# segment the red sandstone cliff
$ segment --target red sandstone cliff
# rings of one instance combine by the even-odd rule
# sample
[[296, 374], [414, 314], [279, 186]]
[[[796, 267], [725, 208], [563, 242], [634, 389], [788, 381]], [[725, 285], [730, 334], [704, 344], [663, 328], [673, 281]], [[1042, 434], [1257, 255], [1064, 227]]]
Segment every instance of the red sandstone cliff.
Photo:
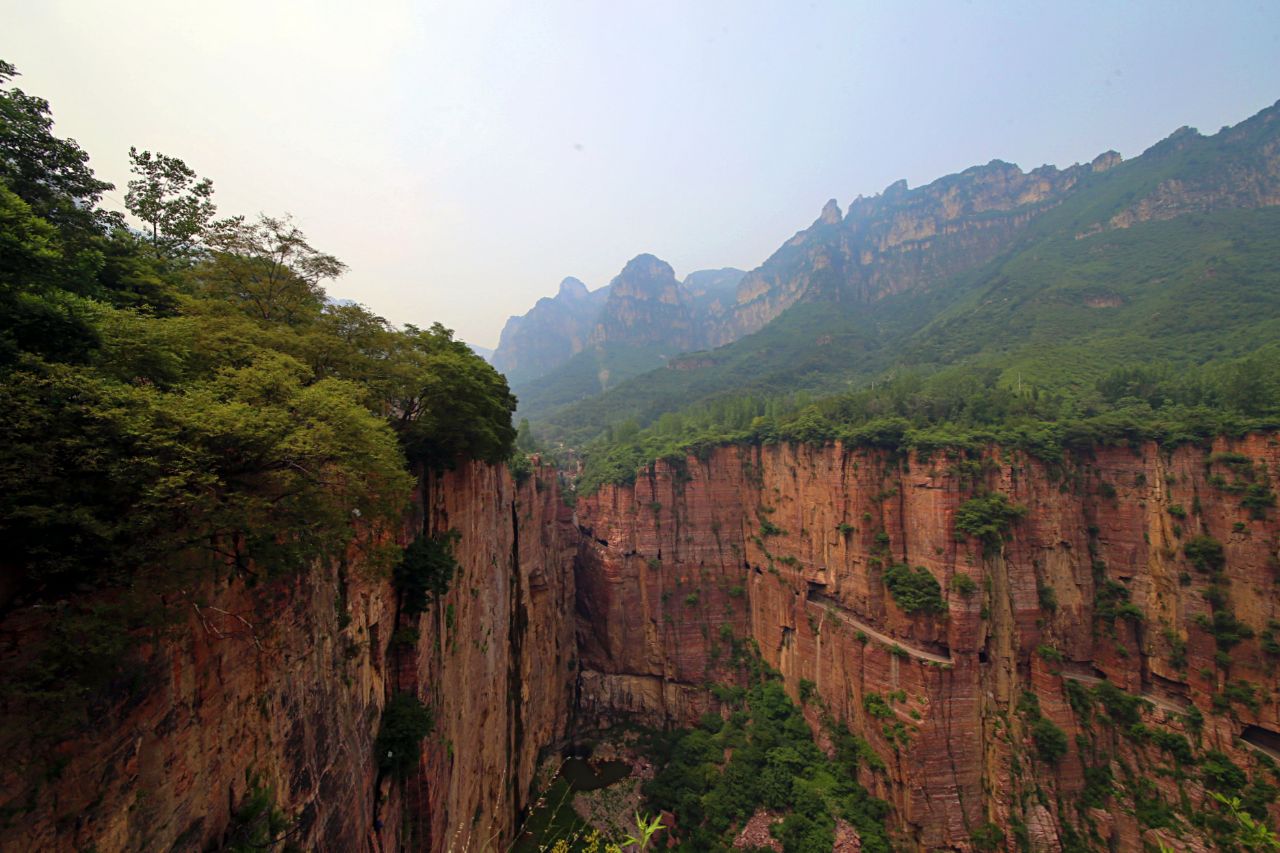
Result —
[[[232, 815], [244, 802], [249, 770], [274, 789], [276, 805], [291, 819], [288, 840], [304, 849], [332, 851], [469, 848], [485, 849], [510, 836], [515, 813], [526, 797], [539, 750], [564, 732], [571, 702], [572, 576], [566, 571], [566, 521], [554, 476], [546, 471], [517, 489], [505, 470], [466, 463], [432, 484], [427, 504], [435, 529], [455, 528], [462, 535], [455, 548], [460, 569], [448, 593], [421, 618], [421, 641], [396, 672], [390, 647], [396, 620], [395, 595], [389, 580], [358, 565], [317, 567], [287, 580], [247, 588], [239, 581], [206, 589], [182, 606], [182, 623], [169, 640], [148, 652], [150, 668], [159, 674], [134, 705], [112, 709], [91, 732], [57, 746], [58, 773], [35, 778], [17, 757], [32, 751], [12, 725], [7, 726], [6, 761], [0, 781], [0, 847], [7, 851], [83, 850], [202, 850], [217, 846]], [[414, 690], [435, 713], [436, 731], [425, 741], [421, 772], [403, 784], [384, 779], [379, 792], [374, 745], [383, 705], [392, 689]], [[17, 639], [17, 625], [3, 625], [6, 643]]]
[[[704, 683], [733, 677], [722, 666], [729, 637], [755, 639], [766, 661], [781, 670], [796, 697], [801, 679], [812, 681], [822, 704], [868, 741], [886, 763], [885, 772], [862, 771], [864, 784], [893, 804], [902, 841], [925, 849], [969, 849], [970, 832], [989, 821], [1004, 829], [1009, 845], [1022, 833], [1036, 849], [1059, 850], [1069, 831], [1092, 831], [1113, 849], [1140, 849], [1144, 840], [1197, 846], [1142, 827], [1128, 809], [1077, 811], [1085, 764], [1115, 764], [1148, 779], [1163, 798], [1197, 805], [1206, 795], [1195, 777], [1180, 780], [1157, 749], [1100, 730], [1075, 715], [1065, 695], [1068, 677], [1090, 685], [1099, 677], [1151, 700], [1142, 722], [1180, 733], [1189, 729], [1183, 713], [1194, 705], [1205, 716], [1199, 748], [1220, 750], [1244, 769], [1256, 767], [1280, 723], [1275, 666], [1260, 644], [1269, 620], [1277, 619], [1280, 535], [1274, 509], [1261, 521], [1242, 508], [1238, 473], [1277, 471], [1280, 447], [1272, 436], [1214, 445], [1246, 457], [1213, 457], [1203, 448], [1103, 448], [1054, 468], [1019, 454], [990, 450], [977, 465], [939, 457], [898, 460], [878, 452], [806, 447], [724, 448], [676, 467], [660, 463], [632, 486], [608, 487], [579, 503], [578, 624], [581, 665], [579, 707], [587, 717], [606, 721], [620, 712], [688, 724], [714, 703]], [[1202, 533], [1224, 544], [1229, 609], [1256, 634], [1233, 649], [1227, 666], [1215, 658], [1215, 640], [1195, 619], [1211, 611], [1204, 597], [1211, 579], [1189, 567], [1182, 545]], [[1000, 553], [985, 557], [981, 543], [954, 535], [954, 511], [980, 484], [1028, 507]], [[895, 603], [880, 577], [889, 561], [926, 567], [942, 584], [949, 611], [941, 616], [906, 615]], [[1037, 695], [1041, 712], [1068, 733], [1069, 751], [1055, 768], [1034, 759], [1019, 701], [1025, 690]], [[1097, 611], [1108, 581], [1122, 584], [1143, 618], [1099, 619]], [[1258, 711], [1234, 702], [1217, 714], [1227, 680], [1258, 684]], [[897, 693], [891, 719], [873, 719], [863, 705], [865, 695]], [[952, 583], [962, 571], [977, 585], [966, 597]], [[1040, 647], [1058, 649], [1064, 661], [1045, 660]], [[1170, 661], [1184, 640], [1186, 663]]]

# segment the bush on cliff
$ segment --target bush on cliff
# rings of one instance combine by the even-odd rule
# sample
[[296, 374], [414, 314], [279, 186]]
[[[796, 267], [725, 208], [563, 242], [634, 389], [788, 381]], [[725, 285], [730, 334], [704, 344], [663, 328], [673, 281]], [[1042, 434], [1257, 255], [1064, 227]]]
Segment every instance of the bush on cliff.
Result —
[[422, 740], [434, 730], [434, 716], [429, 708], [425, 707], [416, 696], [406, 693], [395, 693], [384, 708], [381, 726], [375, 744], [375, 753], [381, 770], [403, 777], [416, 768], [420, 757]]
[[393, 581], [401, 597], [400, 603], [403, 614], [412, 616], [422, 613], [429, 603], [446, 592], [458, 566], [453, 553], [453, 544], [459, 537], [456, 531], [451, 530], [442, 534], [421, 536], [407, 546], [393, 572]]
[[935, 577], [923, 566], [918, 566], [913, 570], [905, 564], [893, 564], [885, 569], [883, 579], [898, 606], [906, 613], [940, 614], [946, 611], [946, 603], [941, 593], [941, 586]]
[[1012, 525], [1026, 513], [1025, 507], [1011, 503], [1006, 495], [999, 493], [992, 493], [972, 498], [959, 506], [955, 513], [955, 529], [982, 541], [985, 554], [992, 555], [998, 552]]

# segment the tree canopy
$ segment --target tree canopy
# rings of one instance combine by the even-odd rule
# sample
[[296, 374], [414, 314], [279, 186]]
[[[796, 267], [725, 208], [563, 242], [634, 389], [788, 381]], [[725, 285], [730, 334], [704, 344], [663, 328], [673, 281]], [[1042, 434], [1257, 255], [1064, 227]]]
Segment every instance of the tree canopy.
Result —
[[[119, 671], [121, 656], [98, 661], [86, 648], [127, 648], [143, 614], [191, 588], [199, 577], [237, 576], [251, 582], [364, 550], [368, 565], [391, 564], [386, 534], [401, 524], [417, 467], [446, 468], [463, 456], [497, 462], [509, 455], [516, 434], [510, 419], [515, 404], [504, 379], [442, 326], [398, 329], [359, 305], [330, 303], [321, 284], [346, 270], [339, 259], [314, 247], [289, 217], [214, 219], [213, 186], [175, 157], [131, 149], [135, 175], [125, 200], [147, 230], [134, 230], [96, 205], [110, 185], [97, 179], [76, 142], [55, 136], [47, 102], [11, 88], [0, 90], [0, 428], [0, 533], [7, 543], [0, 613], [52, 602], [78, 611], [80, 622], [65, 613], [69, 633], [63, 643], [34, 649], [0, 681], [0, 694], [83, 707], [83, 684]], [[16, 76], [12, 66], [0, 62], [0, 84]], [[114, 600], [111, 619], [100, 603]]]

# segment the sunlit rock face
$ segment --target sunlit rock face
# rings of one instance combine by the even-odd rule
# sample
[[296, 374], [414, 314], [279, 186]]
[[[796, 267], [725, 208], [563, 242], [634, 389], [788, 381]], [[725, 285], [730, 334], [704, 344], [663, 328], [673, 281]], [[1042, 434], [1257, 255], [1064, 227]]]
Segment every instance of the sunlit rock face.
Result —
[[[1280, 466], [1280, 446], [1273, 436], [1255, 435], [1238, 442], [1218, 441], [1213, 448], [1101, 448], [1053, 467], [1019, 453], [990, 449], [979, 462], [810, 447], [723, 448], [675, 466], [660, 462], [630, 486], [608, 486], [578, 504], [579, 711], [584, 719], [605, 722], [619, 715], [688, 726], [717, 705], [705, 685], [736, 678], [728, 659], [731, 644], [752, 639], [799, 700], [802, 680], [817, 698], [805, 709], [818, 734], [824, 710], [867, 740], [886, 766], [860, 771], [867, 788], [891, 801], [901, 838], [926, 849], [966, 845], [972, 830], [990, 821], [1010, 835], [1025, 832], [1043, 849], [1060, 849], [1064, 825], [1083, 826], [1075, 807], [1085, 783], [1084, 767], [1115, 755], [1131, 767], [1167, 766], [1171, 759], [1149, 744], [1108, 735], [1071, 709], [1068, 684], [1091, 686], [1101, 679], [1147, 699], [1142, 724], [1183, 735], [1192, 707], [1204, 717], [1200, 748], [1220, 750], [1244, 769], [1256, 765], [1259, 750], [1280, 746], [1276, 672], [1263, 637], [1276, 614], [1280, 529], [1273, 511], [1258, 519], [1241, 502], [1239, 481]], [[1206, 623], [1211, 575], [1190, 565], [1184, 545], [1202, 534], [1222, 543], [1229, 610], [1255, 634], [1232, 649], [1226, 672]], [[997, 549], [955, 533], [956, 509], [981, 489], [1001, 492], [1028, 510]], [[885, 567], [897, 563], [924, 567], [938, 580], [947, 611], [937, 615], [905, 613], [885, 586]], [[1067, 734], [1067, 752], [1053, 765], [1037, 759], [1023, 694], [1035, 694], [1041, 714]], [[1135, 849], [1160, 836], [1114, 808], [1109, 819], [1089, 818], [1111, 849]], [[1257, 685], [1255, 708], [1235, 702], [1221, 710], [1227, 680]], [[1174, 803], [1183, 795], [1169, 774], [1149, 773], [1158, 792]], [[869, 712], [871, 696], [892, 697], [888, 718]], [[1116, 584], [1133, 607], [1115, 617]], [[1048, 805], [1024, 796], [1028, 785], [1039, 786]], [[1198, 804], [1205, 790], [1193, 782], [1188, 795]]]

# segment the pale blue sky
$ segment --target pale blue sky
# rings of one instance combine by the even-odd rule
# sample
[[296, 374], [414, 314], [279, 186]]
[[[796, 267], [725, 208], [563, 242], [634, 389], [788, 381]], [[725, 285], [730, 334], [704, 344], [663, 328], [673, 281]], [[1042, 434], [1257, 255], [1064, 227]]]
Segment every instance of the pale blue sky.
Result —
[[650, 251], [671, 262], [680, 276], [697, 268], [757, 265], [834, 196], [843, 205], [903, 177], [913, 185], [997, 157], [1028, 168], [1087, 160], [1111, 147], [1130, 157], [1185, 123], [1211, 133], [1280, 99], [1280, 4], [1269, 2], [1180, 3], [628, 2], [382, 3], [0, 0], [0, 55], [19, 66], [21, 87], [51, 99], [60, 132], [80, 140], [101, 175], [124, 186], [129, 144], [176, 154], [214, 181], [223, 212], [291, 211], [318, 246], [346, 260], [352, 271], [329, 288], [334, 295], [357, 299], [397, 323], [442, 321], [476, 344], [493, 346], [507, 314], [522, 313], [568, 274], [600, 287], [633, 255]]

